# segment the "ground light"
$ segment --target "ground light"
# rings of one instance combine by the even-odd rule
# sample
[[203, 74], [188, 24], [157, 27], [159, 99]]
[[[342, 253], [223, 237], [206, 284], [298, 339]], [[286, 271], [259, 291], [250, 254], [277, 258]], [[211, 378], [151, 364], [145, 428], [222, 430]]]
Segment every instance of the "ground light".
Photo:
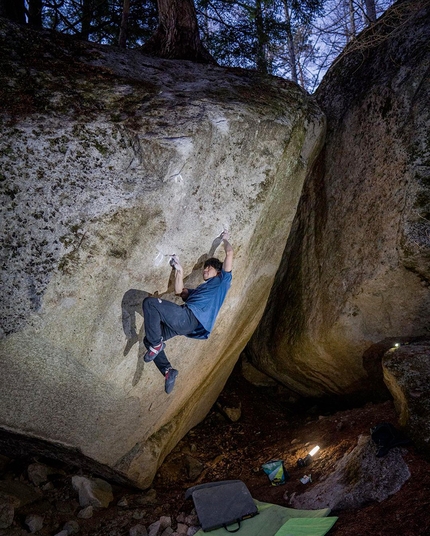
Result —
[[320, 450], [320, 446], [315, 446], [306, 456], [305, 458], [299, 458], [297, 461], [297, 466], [299, 467], [303, 467], [309, 465], [312, 461], [314, 455]]

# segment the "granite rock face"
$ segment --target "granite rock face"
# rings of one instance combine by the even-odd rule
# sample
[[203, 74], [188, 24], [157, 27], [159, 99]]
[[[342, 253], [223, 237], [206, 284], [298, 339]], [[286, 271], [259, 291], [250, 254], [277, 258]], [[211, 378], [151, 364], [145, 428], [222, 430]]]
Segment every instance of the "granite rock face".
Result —
[[[34, 32], [1, 22], [0, 33], [5, 60], [1, 72], [0, 148], [3, 219], [2, 323], [0, 393], [0, 429], [48, 441], [105, 465], [142, 488], [149, 486], [160, 463], [179, 439], [208, 413], [262, 315], [282, 255], [306, 174], [324, 142], [325, 118], [316, 103], [292, 83], [248, 72], [145, 57], [137, 51], [122, 51], [73, 41], [63, 36]], [[169, 255], [179, 254], [190, 288], [200, 283], [202, 263], [208, 254], [224, 256], [216, 237], [228, 227], [235, 252], [233, 284], [209, 341], [180, 338], [169, 341], [165, 351], [180, 374], [172, 395], [164, 394], [164, 379], [152, 363], [143, 365], [141, 341], [143, 334], [141, 302], [149, 293], [173, 299]]]
[[376, 457], [376, 448], [369, 436], [360, 436], [356, 447], [338, 462], [334, 471], [325, 479], [315, 485], [311, 490], [293, 497], [290, 502], [294, 508], [307, 509], [329, 508], [333, 510], [346, 510], [357, 509], [373, 501], [381, 502], [398, 491], [411, 476], [409, 469], [402, 456], [399, 448], [392, 448], [384, 458]]
[[281, 265], [263, 318], [247, 349], [252, 364], [302, 395], [346, 394], [357, 393], [366, 388], [369, 378], [363, 366], [363, 353], [375, 343], [389, 338], [427, 336], [430, 330], [430, 109], [428, 105], [430, 57], [428, 45], [430, 37], [430, 9], [428, 3], [405, 2], [396, 4], [374, 27], [357, 38], [328, 72], [317, 92], [317, 99], [327, 117], [327, 142], [306, 184]]
[[383, 368], [384, 380], [393, 397], [396, 409], [399, 414], [399, 422], [416, 446], [430, 459], [430, 341], [426, 340], [392, 349], [385, 354], [382, 362]]

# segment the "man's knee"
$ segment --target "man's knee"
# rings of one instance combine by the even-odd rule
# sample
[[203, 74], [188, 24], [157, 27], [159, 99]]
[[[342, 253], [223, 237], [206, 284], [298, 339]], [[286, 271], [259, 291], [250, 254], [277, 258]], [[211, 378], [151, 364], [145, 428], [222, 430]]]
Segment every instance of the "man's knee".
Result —
[[156, 302], [156, 298], [152, 297], [146, 297], [143, 301], [142, 305], [143, 311], [147, 311], [150, 307], [151, 308], [154, 302], [155, 300]]

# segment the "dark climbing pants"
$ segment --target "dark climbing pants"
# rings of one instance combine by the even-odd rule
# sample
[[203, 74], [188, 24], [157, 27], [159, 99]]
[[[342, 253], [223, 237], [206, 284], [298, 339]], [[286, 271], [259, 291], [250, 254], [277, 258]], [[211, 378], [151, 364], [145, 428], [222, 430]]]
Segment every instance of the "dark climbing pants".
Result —
[[[166, 341], [178, 335], [187, 335], [193, 332], [200, 324], [190, 309], [188, 309], [185, 305], [181, 306], [169, 301], [154, 297], [147, 297], [143, 302], [143, 311], [145, 330], [144, 344], [147, 349], [151, 346], [159, 344], [161, 340]], [[163, 375], [171, 366], [163, 349], [154, 359], [154, 363]]]

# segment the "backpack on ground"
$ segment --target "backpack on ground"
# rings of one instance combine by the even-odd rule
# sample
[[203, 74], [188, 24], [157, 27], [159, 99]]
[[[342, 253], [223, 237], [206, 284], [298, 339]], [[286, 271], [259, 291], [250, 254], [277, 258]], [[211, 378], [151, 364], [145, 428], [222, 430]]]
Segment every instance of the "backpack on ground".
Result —
[[411, 440], [405, 436], [390, 423], [386, 422], [383, 422], [371, 429], [371, 437], [377, 447], [377, 457], [382, 457], [386, 455], [391, 448], [404, 445], [410, 444]]

